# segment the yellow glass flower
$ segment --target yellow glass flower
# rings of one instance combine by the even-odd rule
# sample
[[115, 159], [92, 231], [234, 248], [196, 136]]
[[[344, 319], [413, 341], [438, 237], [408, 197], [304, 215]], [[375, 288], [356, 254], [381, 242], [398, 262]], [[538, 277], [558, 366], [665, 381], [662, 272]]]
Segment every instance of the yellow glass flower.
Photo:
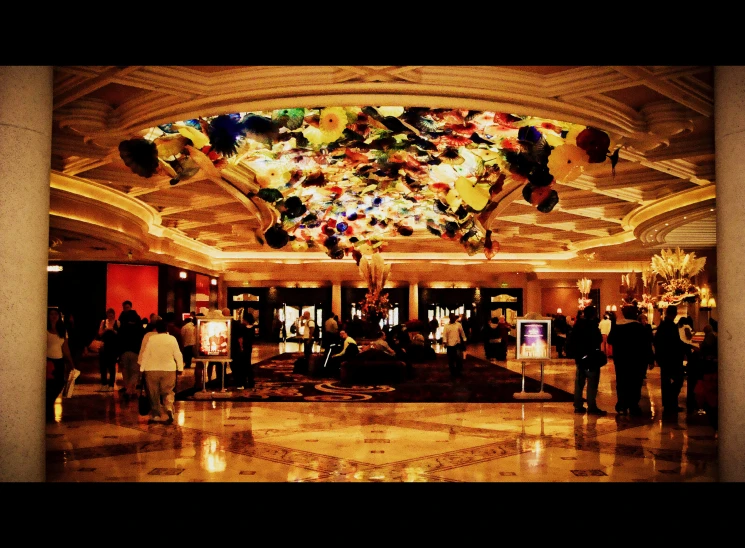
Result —
[[317, 127], [309, 125], [302, 130], [303, 136], [307, 139], [310, 144], [314, 146], [320, 146], [326, 143], [324, 140], [325, 136], [323, 132]]
[[279, 188], [284, 186], [290, 181], [292, 174], [288, 166], [280, 162], [263, 162], [261, 168], [257, 169], [256, 178], [262, 188]]
[[191, 126], [183, 125], [185, 126], [178, 126], [177, 128], [179, 133], [183, 136], [189, 139], [193, 142], [195, 148], [200, 149], [210, 144], [209, 138], [201, 131]]
[[293, 251], [297, 251], [301, 252], [303, 251], [307, 251], [308, 247], [308, 245], [306, 241], [301, 239], [295, 239], [290, 242], [291, 248]]
[[576, 145], [568, 144], [564, 144], [553, 149], [548, 159], [548, 167], [550, 172], [557, 181], [564, 182], [568, 182], [574, 180], [581, 175], [584, 169], [589, 163], [589, 156], [585, 151]]
[[347, 113], [343, 107], [329, 107], [322, 110], [320, 114], [319, 128], [323, 135], [324, 142], [329, 143], [335, 141], [341, 137], [347, 124]]
[[489, 201], [489, 191], [488, 186], [479, 185], [474, 181], [465, 177], [460, 177], [454, 184], [455, 189], [462, 200], [476, 211], [482, 211]]

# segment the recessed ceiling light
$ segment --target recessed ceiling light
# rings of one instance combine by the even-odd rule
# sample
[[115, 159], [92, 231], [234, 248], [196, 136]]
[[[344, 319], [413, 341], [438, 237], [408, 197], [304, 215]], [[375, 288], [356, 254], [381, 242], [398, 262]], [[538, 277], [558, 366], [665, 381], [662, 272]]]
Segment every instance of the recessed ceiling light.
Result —
[[669, 226], [669, 224], [667, 223], [665, 223], [665, 226]]
[[684, 219], [687, 219], [687, 216], [684, 216]]
[[713, 207], [711, 210], [710, 208], [710, 212], [713, 212], [714, 211]]

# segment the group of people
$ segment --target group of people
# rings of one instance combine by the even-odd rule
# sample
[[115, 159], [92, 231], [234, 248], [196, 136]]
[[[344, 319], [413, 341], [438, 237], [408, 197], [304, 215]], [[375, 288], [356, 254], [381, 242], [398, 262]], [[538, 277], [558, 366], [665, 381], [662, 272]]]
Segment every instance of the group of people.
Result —
[[[647, 371], [660, 366], [663, 416], [671, 417], [686, 409], [678, 406], [678, 399], [686, 376], [685, 361], [689, 364], [688, 412], [696, 405], [694, 386], [704, 375], [703, 363], [717, 359], [717, 339], [710, 324], [704, 327], [705, 337], [699, 346], [694, 343], [691, 323], [685, 316], [676, 324], [677, 306], [668, 306], [663, 319], [655, 331], [635, 305], [622, 307], [622, 316], [604, 333], [595, 306], [589, 306], [583, 309], [570, 329], [560, 318], [554, 318], [558, 357], [570, 349], [576, 364], [574, 392], [574, 413], [606, 415], [596, 404], [601, 368], [589, 366], [584, 358], [594, 352], [606, 353], [612, 347], [616, 381], [616, 414], [638, 416], [643, 414], [640, 404], [643, 384]], [[101, 392], [114, 392], [117, 363], [123, 379], [122, 397], [126, 402], [138, 397], [138, 388], [144, 385], [151, 402], [150, 422], [172, 423], [176, 378], [184, 369], [191, 367], [197, 343], [196, 314], [192, 313], [182, 326], [178, 326], [172, 313], [163, 319], [154, 314], [146, 323], [132, 307], [131, 301], [124, 301], [118, 318], [114, 309], [109, 308], [99, 326], [97, 336], [103, 344], [99, 352]], [[375, 351], [406, 362], [409, 373], [413, 374], [412, 363], [421, 360], [416, 342], [402, 325], [391, 331], [389, 338], [384, 331], [379, 331], [367, 348], [360, 349], [355, 338], [331, 314], [324, 323], [323, 347], [328, 356], [328, 372], [337, 375], [342, 363], [363, 351]], [[61, 393], [68, 375], [77, 372], [70, 349], [68, 329], [58, 308], [49, 308], [47, 321], [47, 418], [52, 418], [54, 402]], [[245, 312], [239, 322], [226, 307], [221, 314], [231, 317], [231, 371], [236, 389], [254, 388], [255, 382], [251, 356], [256, 332], [256, 322], [252, 314]], [[466, 333], [456, 314], [452, 314], [442, 330], [442, 339], [446, 350], [450, 374], [454, 378], [462, 375]], [[509, 331], [503, 314], [490, 319], [483, 332], [485, 356], [493, 362], [506, 359]], [[301, 317], [304, 357], [309, 363], [312, 357], [317, 325], [307, 310]], [[206, 372], [203, 360], [199, 360], [195, 372], [195, 386], [201, 386], [205, 374], [211, 380], [213, 366], [222, 367], [221, 362], [208, 362]]]
[[[663, 319], [655, 331], [646, 319], [646, 315], [640, 314], [636, 306], [629, 305], [622, 308], [622, 317], [615, 321], [605, 338], [601, 330], [596, 308], [592, 306], [586, 307], [574, 326], [571, 339], [576, 366], [574, 394], [574, 412], [605, 416], [608, 412], [599, 408], [596, 399], [602, 366], [587, 365], [593, 360], [586, 358], [599, 351], [605, 354], [611, 347], [616, 379], [616, 397], [615, 412], [620, 415], [641, 416], [643, 412], [640, 403], [642, 396], [642, 387], [648, 371], [659, 365], [663, 417], [673, 418], [683, 411], [693, 412], [695, 404], [694, 389], [696, 382], [700, 377], [698, 364], [703, 360], [716, 360], [717, 341], [710, 324], [704, 327], [705, 338], [699, 346], [694, 343], [691, 330], [685, 331], [689, 320], [684, 319], [676, 325], [677, 306], [667, 306]], [[686, 375], [685, 362], [689, 365], [688, 386], [688, 409], [680, 407], [678, 401]]]
[[[118, 365], [123, 380], [122, 399], [127, 402], [138, 398], [140, 389], [145, 389], [150, 401], [149, 423], [172, 423], [176, 381], [185, 368], [191, 367], [197, 343], [196, 322], [197, 315], [193, 312], [182, 326], [177, 325], [174, 313], [167, 314], [165, 320], [153, 313], [146, 322], [134, 309], [131, 301], [127, 300], [122, 303], [122, 311], [117, 318], [114, 308], [108, 309], [98, 328], [97, 337], [101, 342], [98, 357], [102, 392], [114, 392]], [[47, 320], [47, 364], [46, 409], [48, 421], [53, 419], [55, 400], [59, 397], [70, 374], [79, 375], [70, 350], [68, 331], [59, 309], [49, 308]], [[253, 315], [245, 312], [240, 321], [233, 320], [229, 308], [224, 308], [221, 315], [231, 317], [231, 370], [236, 389], [254, 388], [255, 384], [251, 358], [256, 327]], [[206, 371], [201, 360], [195, 369], [195, 386], [200, 387], [204, 373], [211, 379], [213, 367], [221, 367], [221, 362], [209, 362]]]
[[485, 356], [491, 363], [495, 363], [507, 360], [507, 352], [509, 341], [509, 335], [510, 329], [507, 323], [504, 315], [500, 314], [490, 318], [484, 330], [483, 339]]

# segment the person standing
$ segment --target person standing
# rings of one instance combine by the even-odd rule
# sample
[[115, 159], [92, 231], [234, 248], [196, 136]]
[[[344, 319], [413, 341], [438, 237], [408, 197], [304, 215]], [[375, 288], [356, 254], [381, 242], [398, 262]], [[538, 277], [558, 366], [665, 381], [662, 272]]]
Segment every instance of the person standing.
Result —
[[191, 312], [189, 317], [181, 328], [181, 333], [183, 346], [184, 368], [186, 369], [191, 368], [196, 342], [196, 337], [195, 312]]
[[119, 322], [116, 318], [116, 313], [113, 308], [109, 308], [106, 312], [106, 318], [102, 320], [98, 330], [98, 337], [103, 343], [98, 355], [101, 384], [99, 391], [113, 393], [115, 388], [117, 360], [119, 356], [118, 341]]
[[[230, 319], [230, 366], [232, 377], [232, 386], [239, 390], [243, 390], [245, 383], [245, 374], [243, 360], [241, 341], [243, 326], [242, 321], [247, 312], [243, 309], [239, 309], [237, 313], [242, 320], [236, 320], [231, 314]], [[225, 315], [224, 309], [222, 314]]]
[[483, 340], [485, 356], [493, 365], [497, 363], [498, 345], [502, 342], [499, 338], [498, 319], [497, 317], [491, 317], [484, 328]]
[[507, 353], [509, 338], [509, 326], [506, 322], [506, 319], [504, 315], [499, 315], [497, 326], [497, 335], [500, 342], [499, 342], [497, 346], [496, 359], [499, 361], [507, 361]]
[[565, 346], [566, 348], [566, 343], [569, 327], [566, 316], [561, 313], [557, 313], [554, 317], [553, 323], [554, 331], [556, 336], [555, 341], [555, 345], [558, 359], [563, 359], [566, 355]]
[[613, 324], [609, 313], [605, 313], [602, 319], [599, 323], [599, 327], [602, 338], [602, 344], [601, 348], [606, 355], [606, 357], [611, 357], [611, 350], [608, 343], [608, 337], [611, 331]]
[[617, 402], [614, 408], [619, 415], [627, 414], [635, 416], [643, 415], [640, 404], [643, 381], [653, 353], [651, 333], [637, 318], [638, 310], [636, 306], [629, 305], [622, 308], [622, 318], [618, 320], [608, 336], [608, 342], [614, 349], [614, 363], [616, 378], [616, 384]]
[[[603, 416], [608, 412], [597, 407], [596, 399], [600, 376], [600, 369], [592, 370], [586, 370], [581, 364], [580, 359], [596, 349], [600, 349], [603, 339], [599, 327], [596, 308], [591, 305], [584, 309], [582, 316], [578, 318], [572, 331], [572, 346], [576, 365], [574, 395], [574, 412]], [[587, 385], [586, 396], [588, 405], [586, 409], [583, 404], [583, 393]]]
[[307, 366], [310, 367], [310, 362], [312, 354], [316, 327], [316, 323], [311, 317], [310, 311], [305, 310], [301, 316], [302, 335], [304, 356], [307, 362]]
[[660, 368], [660, 377], [662, 398], [663, 416], [668, 418], [675, 417], [683, 408], [678, 406], [678, 399], [684, 380], [684, 374], [683, 361], [689, 348], [681, 339], [675, 320], [677, 313], [677, 306], [671, 305], [666, 308], [664, 317], [656, 331], [653, 342], [656, 361]]
[[[62, 392], [67, 374], [73, 371], [76, 378], [79, 374], [76, 368], [70, 351], [66, 326], [58, 308], [49, 308], [47, 316], [47, 349], [46, 353], [47, 363], [46, 390], [46, 420], [51, 422], [54, 418], [54, 403]], [[66, 363], [69, 367], [69, 371], [64, 370]]]
[[235, 364], [237, 359], [239, 363], [237, 370], [239, 377], [236, 381], [237, 390], [242, 390], [246, 388], [255, 389], [255, 381], [252, 360], [253, 343], [255, 338], [256, 329], [254, 316], [250, 313], [244, 313], [240, 323], [237, 327], [238, 335], [237, 357], [231, 362]]
[[337, 345], [339, 342], [339, 326], [335, 317], [332, 313], [324, 323], [323, 340], [323, 348], [328, 351], [329, 351], [332, 345]]
[[463, 349], [467, 339], [461, 323], [456, 321], [456, 313], [451, 313], [449, 319], [449, 323], [443, 327], [442, 333], [443, 345], [445, 343], [448, 360], [448, 365], [451, 377], [453, 378], [462, 376], [463, 364]]
[[122, 303], [123, 309], [119, 316], [119, 363], [124, 382], [123, 393], [124, 400], [137, 399], [137, 385], [140, 379], [140, 369], [137, 361], [141, 347], [144, 330], [141, 323], [141, 319], [137, 312], [132, 307], [132, 301], [127, 300]]
[[150, 334], [146, 343], [142, 347], [138, 360], [141, 366], [145, 383], [151, 406], [150, 417], [148, 424], [160, 423], [171, 424], [173, 420], [176, 378], [183, 370], [183, 356], [175, 337], [167, 333], [167, 326], [165, 320], [157, 320], [155, 326], [155, 332]]

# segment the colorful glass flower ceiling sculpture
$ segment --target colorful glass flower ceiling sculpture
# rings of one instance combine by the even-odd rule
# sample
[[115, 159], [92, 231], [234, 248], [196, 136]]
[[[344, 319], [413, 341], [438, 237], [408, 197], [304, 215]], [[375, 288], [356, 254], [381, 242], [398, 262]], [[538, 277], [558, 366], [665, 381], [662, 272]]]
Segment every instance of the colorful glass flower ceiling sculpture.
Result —
[[613, 170], [618, 160], [618, 147], [612, 152], [609, 134], [592, 127], [512, 114], [448, 109], [390, 107], [295, 108], [220, 115], [161, 125], [119, 144], [121, 160], [137, 175], [147, 178], [157, 173], [171, 177], [171, 185], [195, 176], [202, 169], [219, 172], [229, 166], [240, 164], [254, 173], [255, 189], [246, 193], [249, 200], [262, 200], [274, 214], [275, 221], [258, 239], [275, 250], [290, 246], [293, 250], [322, 249], [335, 260], [351, 254], [359, 265], [360, 257], [383, 249], [388, 239], [426, 231], [440, 238], [459, 242], [470, 256], [482, 252], [491, 259], [500, 247], [485, 224], [503, 198], [522, 186], [522, 197], [542, 213], [550, 213], [560, 200], [553, 183], [573, 181], [589, 164], [610, 161]]

